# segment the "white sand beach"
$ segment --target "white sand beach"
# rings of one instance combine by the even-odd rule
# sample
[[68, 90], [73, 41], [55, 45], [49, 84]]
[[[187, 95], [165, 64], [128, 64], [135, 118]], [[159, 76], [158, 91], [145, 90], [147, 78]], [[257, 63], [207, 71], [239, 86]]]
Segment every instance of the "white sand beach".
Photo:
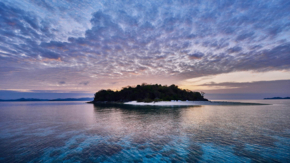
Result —
[[151, 102], [148, 103], [144, 102], [130, 101], [123, 104], [132, 105], [141, 105], [148, 106], [146, 105], [153, 106], [191, 106], [208, 105], [267, 105], [265, 104], [255, 103], [251, 103], [235, 102], [217, 101], [169, 101]]

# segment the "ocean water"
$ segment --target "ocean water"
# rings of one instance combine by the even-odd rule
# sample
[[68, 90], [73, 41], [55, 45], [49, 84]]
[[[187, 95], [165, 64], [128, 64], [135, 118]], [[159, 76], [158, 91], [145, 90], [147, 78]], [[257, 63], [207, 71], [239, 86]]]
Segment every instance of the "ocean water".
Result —
[[290, 100], [261, 100], [259, 101], [245, 101], [267, 103], [272, 105], [203, 106], [185, 107], [155, 107], [112, 105], [94, 105], [81, 102], [0, 102], [0, 162], [120, 162], [290, 162]]

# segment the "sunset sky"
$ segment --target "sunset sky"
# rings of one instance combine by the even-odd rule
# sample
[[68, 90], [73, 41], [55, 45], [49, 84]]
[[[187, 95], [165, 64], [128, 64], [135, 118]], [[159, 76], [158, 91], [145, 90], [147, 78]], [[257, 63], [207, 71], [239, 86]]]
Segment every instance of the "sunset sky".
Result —
[[10, 99], [24, 97], [29, 98], [92, 97], [95, 92], [101, 89], [111, 89], [116, 90], [128, 85], [135, 86], [142, 83], [176, 85], [182, 88], [194, 91], [204, 91], [209, 99], [261, 99], [265, 97], [280, 96], [290, 96], [290, 0], [274, 0], [270, 1], [260, 0], [193, 0], [165, 1], [159, 0], [129, 1], [53, 0], [0, 0], [0, 99]]

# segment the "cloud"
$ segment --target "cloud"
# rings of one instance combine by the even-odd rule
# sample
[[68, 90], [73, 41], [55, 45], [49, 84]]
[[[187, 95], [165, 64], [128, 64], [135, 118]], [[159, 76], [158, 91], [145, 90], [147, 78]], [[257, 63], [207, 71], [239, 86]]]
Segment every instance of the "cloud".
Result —
[[204, 55], [204, 54], [200, 52], [196, 52], [192, 54], [188, 54], [189, 58], [192, 59], [201, 59]]
[[241, 83], [236, 82], [232, 82], [214, 83], [215, 82], [199, 85], [200, 86], [205, 86], [215, 88], [213, 87], [219, 88], [220, 86], [220, 89], [210, 90], [207, 92], [214, 93], [269, 93], [274, 94], [276, 93], [277, 95], [282, 94], [288, 94], [289, 96], [289, 92], [287, 89], [290, 85], [290, 80], [276, 80], [274, 81], [266, 81], [246, 82], [239, 82]]
[[251, 32], [247, 33], [243, 33], [237, 36], [236, 39], [237, 42], [242, 41], [246, 39], [253, 39], [254, 33], [255, 32]]
[[12, 91], [10, 90], [0, 90], [0, 99], [11, 99], [28, 98], [47, 99], [66, 98], [76, 98], [89, 97], [93, 97], [93, 93], [79, 92], [59, 92], [51, 91], [35, 90], [31, 90], [31, 92]]
[[30, 1], [38, 6], [43, 8], [46, 9], [53, 11], [55, 9], [53, 7], [44, 0], [42, 1], [34, 0], [30, 0]]
[[65, 81], [61, 81], [57, 83], [61, 85], [66, 84], [66, 82]]
[[[290, 32], [290, 22], [288, 12], [290, 5], [287, 1], [229, 1], [223, 0], [218, 2], [214, 1], [210, 3], [203, 1], [153, 1], [135, 2], [120, 1], [116, 2], [102, 1], [95, 3], [87, 1], [66, 1], [54, 3], [47, 1], [40, 2], [34, 1], [24, 2], [13, 0], [19, 3], [25, 3], [21, 9], [16, 5], [12, 7], [11, 2], [0, 2], [0, 62], [1, 74], [5, 75], [2, 80], [9, 79], [10, 70], [21, 76], [29, 71], [37, 72], [45, 78], [49, 76], [42, 73], [51, 74], [57, 69], [58, 73], [67, 76], [66, 72], [72, 72], [74, 77], [80, 79], [78, 85], [88, 86], [90, 80], [97, 79], [107, 80], [112, 79], [145, 78], [149, 76], [156, 76], [163, 78], [183, 79], [230, 72], [249, 70], [256, 71], [289, 70], [290, 66], [290, 40], [286, 37]], [[60, 80], [58, 75], [54, 74], [50, 82], [56, 83]], [[29, 6], [36, 6], [33, 12], [29, 9]], [[48, 18], [42, 15], [56, 15]]]
[[84, 85], [85, 86], [89, 84], [89, 81], [82, 81], [84, 82], [80, 82], [79, 85]]
[[227, 50], [227, 53], [234, 53], [239, 52], [243, 49], [241, 47], [237, 46], [230, 48]]

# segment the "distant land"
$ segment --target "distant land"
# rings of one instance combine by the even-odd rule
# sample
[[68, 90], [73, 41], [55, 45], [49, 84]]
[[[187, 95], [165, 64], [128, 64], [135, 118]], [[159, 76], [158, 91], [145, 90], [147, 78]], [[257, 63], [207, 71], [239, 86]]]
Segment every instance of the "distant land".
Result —
[[29, 101], [92, 101], [93, 99], [94, 98], [89, 98], [85, 97], [87, 98], [67, 98], [61, 99], [63, 98], [53, 99], [42, 99], [32, 98], [28, 98], [12, 99], [0, 99], [0, 102], [7, 102], [12, 101], [10, 102], [16, 101], [14, 102]]
[[290, 97], [274, 97], [270, 98], [264, 98], [265, 100], [274, 99], [290, 99]]
[[166, 101], [176, 100], [185, 101], [209, 101], [203, 97], [204, 92], [195, 92], [188, 90], [178, 88], [178, 86], [174, 85], [166, 86], [168, 85], [148, 84], [141, 84], [143, 85], [138, 85], [135, 87], [128, 86], [119, 91], [105, 90], [101, 90], [95, 93], [94, 101], [91, 102], [94, 103], [105, 103], [109, 102], [122, 103], [132, 101], [143, 102], [147, 102], [147, 103], [151, 102]]

